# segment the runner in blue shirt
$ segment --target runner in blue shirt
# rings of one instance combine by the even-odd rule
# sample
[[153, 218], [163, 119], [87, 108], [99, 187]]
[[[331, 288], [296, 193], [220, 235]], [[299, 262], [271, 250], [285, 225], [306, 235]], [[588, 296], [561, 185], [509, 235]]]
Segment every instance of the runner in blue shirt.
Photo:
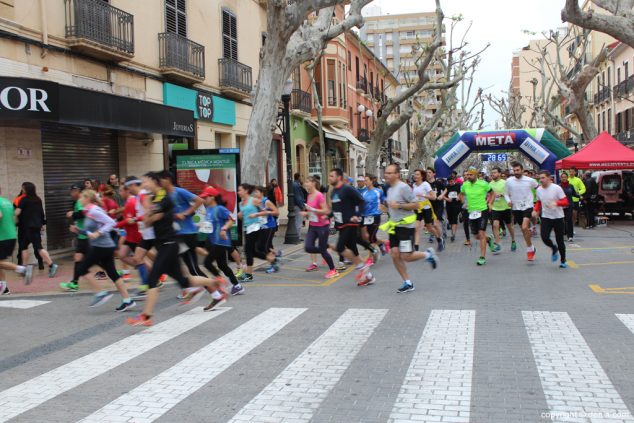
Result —
[[366, 189], [362, 193], [365, 204], [363, 213], [362, 239], [371, 244], [373, 255], [372, 259], [376, 262], [379, 257], [377, 251], [377, 245], [383, 256], [387, 253], [383, 241], [377, 238], [378, 228], [381, 222], [381, 216], [380, 205], [383, 202], [384, 194], [382, 190], [377, 188], [374, 184], [372, 175], [365, 175], [365, 181]]

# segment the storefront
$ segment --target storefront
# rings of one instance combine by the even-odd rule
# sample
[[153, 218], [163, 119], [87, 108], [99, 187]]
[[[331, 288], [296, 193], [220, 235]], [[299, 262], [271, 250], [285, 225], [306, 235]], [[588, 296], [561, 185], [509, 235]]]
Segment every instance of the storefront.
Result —
[[[47, 249], [57, 250], [69, 247], [72, 238], [68, 232], [65, 214], [69, 207], [68, 187], [87, 178], [105, 180], [109, 174], [115, 173], [123, 176], [132, 169], [139, 171], [158, 170], [162, 167], [163, 138], [174, 137], [187, 140], [195, 138], [195, 127], [192, 112], [153, 103], [92, 91], [41, 80], [0, 77], [0, 149], [0, 185], [5, 196], [12, 197], [18, 194], [22, 182], [29, 181], [34, 183], [44, 201], [47, 218]], [[149, 153], [155, 141], [159, 141], [159, 160], [151, 161]]]

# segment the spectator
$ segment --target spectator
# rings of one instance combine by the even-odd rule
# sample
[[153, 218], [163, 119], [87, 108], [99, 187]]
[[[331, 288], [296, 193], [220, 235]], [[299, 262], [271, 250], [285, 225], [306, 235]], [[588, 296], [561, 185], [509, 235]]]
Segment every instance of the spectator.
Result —
[[306, 196], [304, 194], [302, 185], [301, 177], [299, 173], [294, 174], [293, 188], [294, 200], [295, 204], [293, 205], [295, 213], [295, 223], [297, 232], [300, 236], [301, 241], [301, 229], [303, 224], [303, 220], [300, 212], [304, 209], [305, 205]]
[[583, 181], [586, 191], [583, 197], [587, 219], [587, 224], [586, 229], [591, 229], [596, 227], [595, 217], [596, 215], [596, 208], [598, 201], [598, 187], [597, 183], [593, 177], [591, 176], [591, 172], [586, 172], [584, 175]]
[[284, 202], [283, 200], [283, 196], [281, 188], [280, 188], [276, 179], [271, 179], [268, 190], [266, 195], [268, 199], [275, 203], [277, 207], [283, 206]]

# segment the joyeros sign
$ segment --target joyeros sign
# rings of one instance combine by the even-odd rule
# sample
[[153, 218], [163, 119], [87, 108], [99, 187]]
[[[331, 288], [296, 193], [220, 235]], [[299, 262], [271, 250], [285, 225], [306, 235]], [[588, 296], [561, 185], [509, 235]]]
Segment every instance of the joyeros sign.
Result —
[[57, 120], [58, 116], [58, 99], [59, 90], [57, 84], [46, 81], [24, 79], [0, 78], [0, 117], [5, 118], [27, 118], [53, 120]]

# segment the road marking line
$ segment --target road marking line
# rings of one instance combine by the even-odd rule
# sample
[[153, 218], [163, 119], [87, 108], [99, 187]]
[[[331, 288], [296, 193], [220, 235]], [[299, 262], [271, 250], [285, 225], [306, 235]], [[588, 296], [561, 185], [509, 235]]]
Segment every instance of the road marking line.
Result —
[[181, 314], [157, 325], [125, 338], [110, 345], [6, 390], [0, 393], [0, 422], [4, 422], [40, 405], [45, 402], [86, 382], [118, 366], [123, 364], [229, 310], [231, 308], [220, 308], [216, 312], [208, 313], [203, 312], [201, 307]]
[[350, 266], [348, 269], [342, 272], [337, 276], [331, 279], [329, 279], [323, 282], [320, 286], [324, 286], [325, 287], [333, 285], [336, 282], [342, 278], [346, 276], [355, 270], [355, 266]]
[[572, 260], [570, 260], [568, 258], [567, 263], [570, 268], [579, 268], [579, 264]]
[[617, 246], [615, 247], [594, 247], [574, 248], [569, 249], [566, 251], [588, 251], [603, 250], [624, 249], [633, 249], [634, 247], [634, 246]]
[[233, 423], [247, 421], [252, 422], [309, 422], [320, 405], [337, 383], [352, 361], [387, 313], [387, 309], [349, 309], [266, 387], [234, 416], [229, 422]]
[[611, 294], [630, 295], [634, 295], [634, 287], [612, 288], [604, 288], [597, 284], [590, 284], [589, 287], [593, 292], [600, 294]]
[[634, 334], [634, 314], [616, 314], [617, 318]]
[[[589, 416], [593, 414], [606, 420], [613, 419], [622, 422], [634, 422], [631, 414], [582, 336], [566, 312], [523, 311], [522, 314], [545, 396], [552, 415], [561, 417], [552, 420], [585, 421], [590, 419], [583, 418], [567, 420], [572, 416]], [[568, 419], [562, 419], [566, 415]]]
[[115, 400], [81, 421], [83, 423], [95, 422], [96, 423], [122, 420], [147, 423], [156, 420], [186, 398], [208, 383], [225, 370], [279, 331], [305, 311], [305, 308], [270, 308], [247, 322], [189, 356], [180, 362]]
[[[274, 274], [270, 274], [256, 275], [259, 276], [264, 276], [268, 278], [282, 279], [285, 280], [296, 281], [307, 282], [313, 285], [317, 285], [321, 283], [321, 281], [311, 280], [310, 279], [298, 278], [283, 276], [279, 275], [276, 273]], [[251, 285], [251, 283], [248, 284]]]
[[2, 300], [0, 303], [0, 307], [11, 308], [23, 309], [27, 309], [50, 303], [50, 301], [28, 300]]
[[615, 265], [634, 264], [634, 261], [615, 261], [611, 262], [604, 262], [584, 263], [579, 264], [577, 265], [583, 267], [590, 266], [613, 265]]
[[413, 357], [388, 421], [393, 422], [434, 422], [442, 420], [468, 422], [470, 417], [470, 408], [474, 348], [475, 310], [432, 310]]

